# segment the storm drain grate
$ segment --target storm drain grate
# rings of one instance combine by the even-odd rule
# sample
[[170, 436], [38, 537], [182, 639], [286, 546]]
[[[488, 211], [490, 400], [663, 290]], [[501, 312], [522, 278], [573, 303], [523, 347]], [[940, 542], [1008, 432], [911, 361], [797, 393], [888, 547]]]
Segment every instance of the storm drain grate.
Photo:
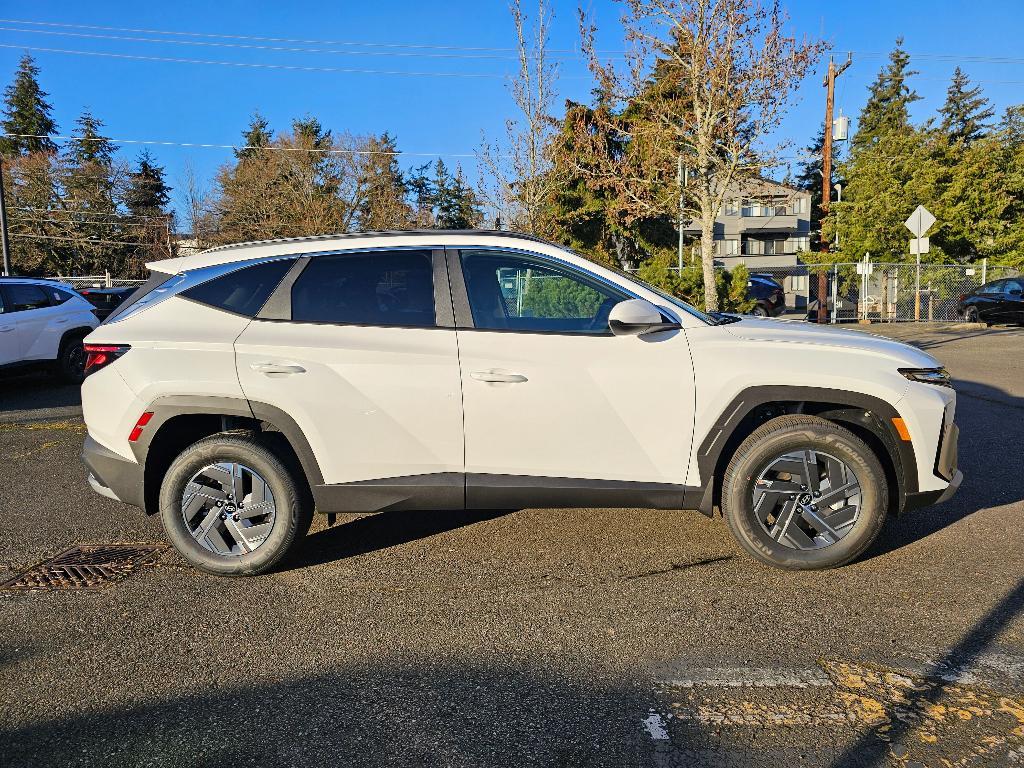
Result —
[[137, 567], [154, 564], [167, 545], [159, 544], [110, 544], [106, 545], [88, 545], [73, 547], [17, 575], [0, 586], [1, 591], [41, 591], [98, 589], [125, 578]]

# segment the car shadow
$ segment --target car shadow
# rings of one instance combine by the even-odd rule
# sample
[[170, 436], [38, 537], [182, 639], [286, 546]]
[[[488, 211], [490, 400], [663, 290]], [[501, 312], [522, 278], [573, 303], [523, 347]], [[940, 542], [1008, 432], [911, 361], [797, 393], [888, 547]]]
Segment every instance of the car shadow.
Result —
[[871, 559], [925, 538], [982, 510], [1024, 501], [1024, 453], [1017, 448], [1024, 443], [1024, 399], [987, 384], [965, 379], [956, 379], [957, 403], [956, 421], [960, 429], [958, 461], [964, 480], [957, 494], [946, 503], [923, 509], [911, 510], [889, 519], [876, 542], [861, 559]]
[[0, 372], [0, 420], [7, 414], [17, 413], [19, 420], [30, 420], [34, 418], [63, 417], [75, 414], [81, 405], [81, 396], [80, 385], [64, 383], [53, 375], [46, 372], [35, 371], [30, 373]]
[[307, 536], [294, 553], [278, 570], [282, 571], [295, 570], [345, 559], [397, 546], [507, 515], [513, 510], [448, 510], [444, 511], [389, 511], [374, 513], [318, 531]]

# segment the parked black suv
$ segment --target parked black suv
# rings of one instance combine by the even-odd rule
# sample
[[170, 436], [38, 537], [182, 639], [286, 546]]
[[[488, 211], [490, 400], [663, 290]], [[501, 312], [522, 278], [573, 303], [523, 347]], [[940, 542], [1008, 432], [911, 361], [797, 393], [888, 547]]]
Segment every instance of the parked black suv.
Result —
[[967, 322], [1006, 323], [1024, 323], [1024, 278], [1008, 278], [988, 282], [973, 291], [959, 301], [959, 314]]
[[747, 298], [756, 300], [757, 303], [749, 314], [764, 317], [775, 317], [783, 313], [786, 309], [785, 298], [785, 293], [782, 285], [770, 276], [759, 274], [751, 274], [747, 286]]

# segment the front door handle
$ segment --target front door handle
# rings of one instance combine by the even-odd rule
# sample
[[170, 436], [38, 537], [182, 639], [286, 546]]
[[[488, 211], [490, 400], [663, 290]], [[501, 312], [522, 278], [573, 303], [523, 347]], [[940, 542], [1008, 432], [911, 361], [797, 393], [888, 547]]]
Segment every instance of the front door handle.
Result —
[[254, 363], [249, 366], [254, 371], [266, 374], [293, 374], [304, 373], [306, 369], [299, 365], [295, 364], [291, 364], [271, 363], [268, 362], [264, 363]]
[[12, 325], [6, 325], [8, 326], [4, 326], [0, 327], [0, 333], [4, 333], [14, 331], [16, 326]]
[[63, 324], [69, 322], [70, 318], [64, 317], [63, 318], [59, 318], [55, 320], [54, 321], [55, 324]]
[[519, 383], [529, 381], [525, 375], [514, 373], [503, 373], [495, 371], [480, 371], [471, 373], [471, 377], [475, 380], [493, 383]]

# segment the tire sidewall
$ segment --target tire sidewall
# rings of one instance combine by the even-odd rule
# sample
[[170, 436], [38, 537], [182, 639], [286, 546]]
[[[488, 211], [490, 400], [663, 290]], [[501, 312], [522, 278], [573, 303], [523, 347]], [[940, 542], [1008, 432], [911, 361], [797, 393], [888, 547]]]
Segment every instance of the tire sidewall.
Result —
[[[722, 491], [727, 520], [739, 543], [758, 559], [778, 567], [797, 569], [809, 569], [835, 567], [856, 558], [874, 541], [884, 522], [888, 504], [888, 497], [884, 472], [876, 457], [866, 445], [851, 434], [847, 436], [843, 431], [810, 427], [795, 427], [767, 437], [746, 450], [741, 449], [734, 458], [735, 466], [730, 468], [730, 484]], [[841, 460], [854, 472], [861, 486], [862, 501], [860, 515], [852, 530], [837, 543], [818, 550], [797, 550], [774, 541], [762, 527], [753, 512], [753, 482], [772, 460], [786, 453], [806, 449], [828, 453]]]
[[77, 350], [84, 356], [83, 342], [83, 338], [74, 338], [67, 341], [62, 345], [59, 356], [57, 366], [59, 375], [64, 381], [74, 384], [80, 384], [84, 379], [84, 358], [82, 361], [82, 365], [79, 369], [73, 366], [73, 356]]
[[[199, 570], [219, 575], [250, 575], [268, 570], [286, 554], [296, 537], [301, 515], [301, 500], [296, 484], [285, 465], [265, 448], [251, 439], [226, 436], [220, 436], [203, 440], [189, 447], [171, 464], [162, 481], [159, 502], [159, 512], [166, 535], [179, 554]], [[275, 520], [269, 535], [255, 551], [244, 555], [222, 556], [205, 549], [189, 532], [182, 516], [181, 499], [186, 483], [202, 468], [212, 463], [238, 462], [257, 472], [271, 488], [275, 503]]]

